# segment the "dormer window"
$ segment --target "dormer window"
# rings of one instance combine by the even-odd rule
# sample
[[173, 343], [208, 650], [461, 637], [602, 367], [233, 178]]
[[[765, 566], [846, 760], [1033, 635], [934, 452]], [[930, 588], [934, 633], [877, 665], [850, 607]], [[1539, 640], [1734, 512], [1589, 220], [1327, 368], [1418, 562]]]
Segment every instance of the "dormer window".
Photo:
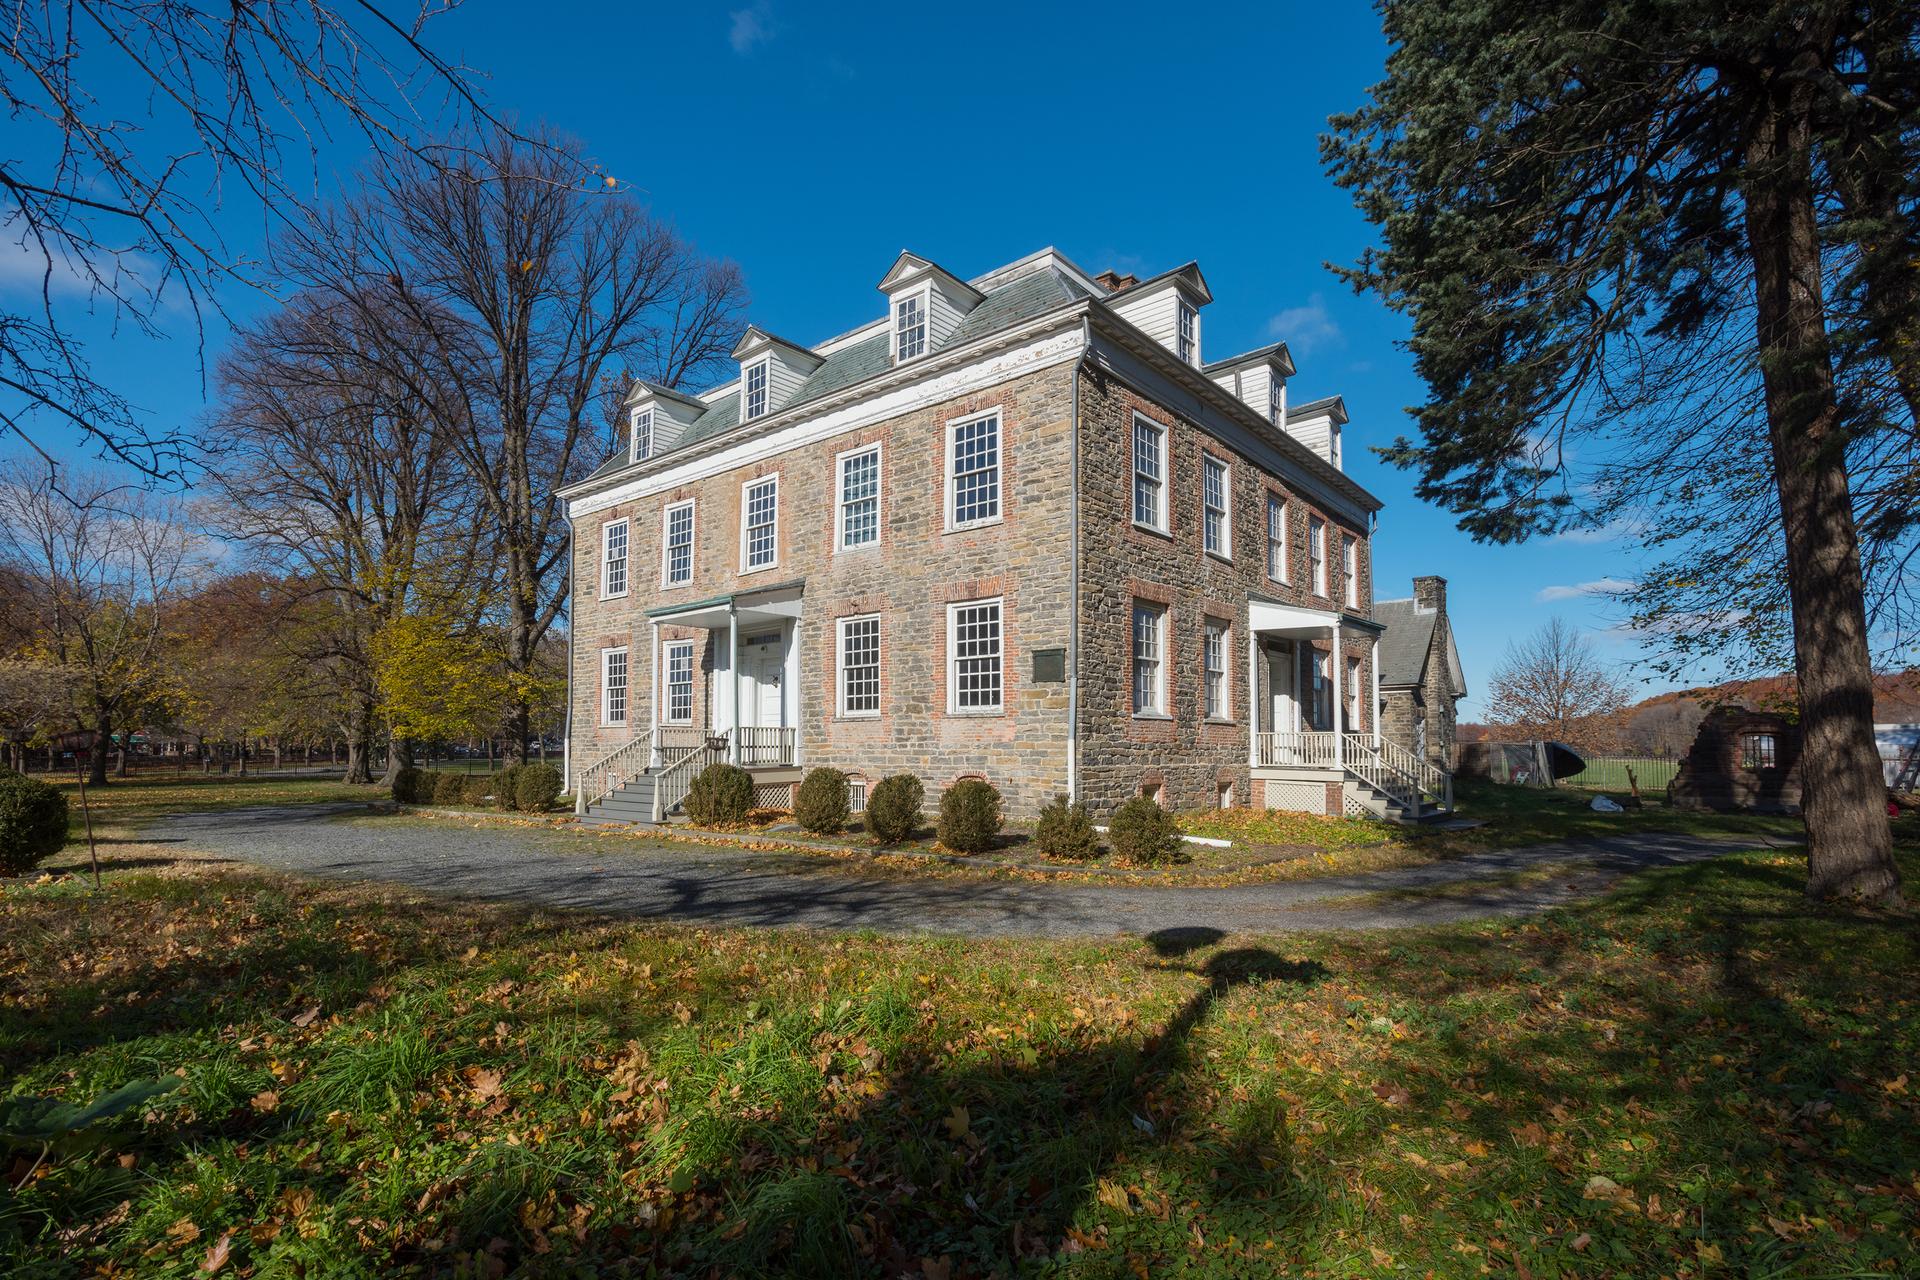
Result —
[[653, 432], [653, 409], [641, 409], [633, 412], [631, 422], [630, 461], [637, 462], [648, 460], [652, 452]]
[[1180, 361], [1197, 367], [1199, 363], [1199, 325], [1197, 309], [1182, 297], [1177, 303], [1177, 354]]
[[904, 362], [923, 355], [927, 347], [927, 321], [926, 298], [925, 294], [915, 294], [897, 300], [895, 309], [896, 362]]
[[747, 368], [744, 375], [744, 417], [748, 420], [756, 419], [767, 412], [769, 367], [768, 362], [763, 360]]

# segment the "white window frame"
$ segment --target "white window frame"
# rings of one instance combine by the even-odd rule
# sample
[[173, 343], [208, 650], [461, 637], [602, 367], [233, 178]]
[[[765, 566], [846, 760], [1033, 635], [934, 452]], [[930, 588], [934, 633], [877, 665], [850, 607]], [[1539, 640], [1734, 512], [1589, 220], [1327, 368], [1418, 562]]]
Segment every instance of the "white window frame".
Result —
[[[1270, 580], [1285, 584], [1290, 584], [1290, 512], [1288, 500], [1284, 496], [1268, 491], [1266, 516], [1267, 544], [1267, 575]], [[1277, 512], [1279, 522], [1278, 535], [1276, 539], [1274, 521]]]
[[[653, 431], [655, 416], [653, 408], [633, 409], [630, 418], [630, 461], [635, 463], [647, 460], [652, 456]], [[641, 447], [643, 438], [645, 442], [645, 448]], [[642, 428], [644, 422], [645, 428], [643, 435]]]
[[1326, 538], [1328, 524], [1319, 516], [1310, 516], [1308, 524], [1308, 548], [1310, 567], [1311, 585], [1315, 595], [1324, 598], [1328, 597], [1328, 572]]
[[[1133, 487], [1129, 497], [1134, 525], [1163, 535], [1169, 531], [1168, 512], [1168, 487], [1167, 482], [1169, 429], [1163, 424], [1137, 411], [1133, 415], [1133, 435], [1131, 441]], [[1150, 474], [1140, 469], [1139, 434], [1143, 427], [1154, 437], [1157, 454], [1157, 472]], [[1155, 486], [1153, 520], [1149, 523], [1139, 520], [1139, 489], [1143, 477]]]
[[1268, 415], [1270, 423], [1275, 426], [1283, 426], [1283, 381], [1270, 371], [1268, 387], [1269, 393], [1269, 402]]
[[[1166, 718], [1168, 714], [1167, 650], [1169, 608], [1160, 602], [1134, 598], [1129, 613], [1129, 697], [1133, 716], [1143, 718]], [[1142, 613], [1153, 617], [1153, 642], [1156, 651], [1151, 657], [1143, 658], [1140, 647], [1140, 620]], [[1153, 685], [1146, 706], [1141, 704], [1141, 668], [1143, 663], [1151, 663]]]
[[[694, 580], [697, 556], [697, 506], [694, 498], [668, 504], [662, 511], [662, 534], [661, 538], [662, 566], [662, 589], [672, 589], [689, 585]], [[676, 581], [672, 574], [672, 545], [670, 532], [674, 514], [681, 509], [688, 512], [688, 556], [687, 575]]]
[[1351, 534], [1342, 533], [1341, 552], [1345, 602], [1347, 606], [1357, 609], [1360, 604], [1358, 562], [1358, 540]]
[[[845, 719], [877, 719], [881, 715], [883, 658], [882, 651], [882, 627], [879, 613], [844, 616], [838, 620], [836, 628], [836, 706], [838, 717]], [[850, 684], [849, 672], [855, 668], [848, 662], [848, 637], [851, 626], [873, 624], [874, 651], [871, 666], [873, 671], [875, 707], [868, 709], [852, 709], [849, 705]]]
[[[1201, 520], [1203, 549], [1207, 554], [1230, 562], [1232, 558], [1232, 491], [1233, 469], [1231, 463], [1203, 449], [1201, 472]], [[1220, 505], [1217, 509], [1209, 503], [1207, 492], [1208, 477], [1213, 468], [1218, 468], [1220, 479]], [[1210, 534], [1209, 523], [1217, 514], [1219, 546], [1207, 545]]]
[[1345, 658], [1345, 673], [1348, 679], [1346, 691], [1347, 701], [1345, 730], [1352, 733], [1363, 732], [1362, 713], [1364, 702], [1362, 695], [1362, 658], [1350, 655]]
[[[947, 714], [953, 716], [996, 716], [1005, 714], [1007, 681], [1006, 613], [1003, 596], [948, 603], [946, 618], [946, 652]], [[986, 607], [995, 607], [997, 629], [995, 658], [998, 668], [998, 699], [992, 706], [962, 707], [959, 702], [959, 663], [957, 629], [960, 611]]]
[[[609, 521], [601, 526], [601, 552], [600, 599], [607, 600], [623, 598], [628, 595], [631, 583], [631, 566], [632, 544], [630, 519], [624, 518]], [[618, 560], [621, 584], [617, 591], [611, 585], [615, 560], [611, 554], [612, 534], [617, 527], [621, 532], [622, 549]]]
[[[893, 304], [892, 340], [895, 365], [904, 364], [923, 357], [929, 353], [931, 340], [931, 287], [896, 297]], [[903, 351], [902, 309], [909, 304], [917, 304], [919, 338], [917, 349], [911, 352]]]
[[[843, 451], [836, 455], [834, 469], [835, 501], [835, 548], [837, 552], [862, 551], [879, 546], [883, 539], [882, 502], [884, 487], [884, 457], [882, 445], [877, 441]], [[874, 460], [874, 492], [871, 498], [874, 510], [873, 535], [868, 541], [852, 544], [847, 543], [847, 512], [850, 505], [846, 497], [846, 468], [849, 463], [870, 453]]]
[[[603, 727], [619, 727], [628, 724], [632, 688], [629, 650], [627, 646], [616, 646], [600, 649], [600, 722]], [[613, 716], [612, 696], [613, 687], [610, 681], [611, 659], [617, 656], [620, 660], [620, 713], [618, 719]]]
[[[771, 355], [762, 358], [743, 368], [741, 390], [742, 401], [741, 418], [743, 422], [755, 420], [766, 415], [770, 408], [771, 376]], [[759, 408], [754, 407], [755, 390], [752, 379], [756, 373], [760, 376], [760, 385], [757, 391], [759, 398]]]
[[[777, 568], [780, 561], [780, 473], [775, 472], [743, 481], [740, 491], [740, 573], [744, 575]], [[773, 488], [773, 518], [771, 524], [771, 558], [760, 564], [751, 563], [750, 495], [756, 490], [769, 485]]]
[[1200, 364], [1200, 324], [1198, 308], [1182, 296], [1176, 296], [1176, 313], [1175, 348], [1177, 357], [1183, 362], [1197, 368]]
[[1202, 701], [1203, 719], [1213, 722], [1227, 722], [1231, 720], [1230, 687], [1228, 676], [1228, 665], [1231, 649], [1229, 623], [1210, 618], [1203, 621], [1202, 654], [1203, 696]]
[[[946, 429], [945, 492], [945, 527], [948, 532], [990, 526], [1004, 521], [1006, 501], [1005, 476], [1006, 446], [1004, 421], [998, 408], [956, 419], [948, 423]], [[988, 420], [994, 422], [994, 510], [991, 515], [978, 517], [963, 522], [958, 519], [958, 475], [956, 468], [958, 436], [963, 429]]]
[[[663, 703], [661, 720], [663, 724], [682, 726], [693, 724], [696, 687], [696, 642], [690, 639], [666, 641], [662, 646], [662, 689]], [[687, 712], [683, 718], [674, 715], [674, 677], [676, 654], [685, 653], [686, 665]]]

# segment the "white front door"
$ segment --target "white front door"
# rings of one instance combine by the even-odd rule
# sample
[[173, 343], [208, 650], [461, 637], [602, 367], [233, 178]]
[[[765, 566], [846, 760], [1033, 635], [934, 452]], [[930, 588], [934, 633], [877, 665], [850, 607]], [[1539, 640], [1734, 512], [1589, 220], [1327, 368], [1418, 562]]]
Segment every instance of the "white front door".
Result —
[[1267, 657], [1270, 693], [1270, 716], [1268, 730], [1275, 733], [1292, 733], [1298, 730], [1295, 688], [1295, 668], [1292, 645], [1288, 644], [1267, 650]]
[[776, 648], [771, 652], [758, 654], [753, 666], [749, 669], [757, 705], [754, 723], [762, 727], [775, 728], [784, 726], [784, 705], [783, 690], [784, 658]]

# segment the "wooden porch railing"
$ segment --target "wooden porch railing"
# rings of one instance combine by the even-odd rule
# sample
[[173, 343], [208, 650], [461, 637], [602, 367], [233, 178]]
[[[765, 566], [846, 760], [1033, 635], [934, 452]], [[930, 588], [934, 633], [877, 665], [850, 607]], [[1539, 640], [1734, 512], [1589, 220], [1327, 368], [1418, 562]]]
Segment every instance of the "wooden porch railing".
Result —
[[744, 767], [753, 766], [761, 767], [791, 765], [796, 761], [797, 729], [790, 727], [743, 726], [738, 731], [737, 763]]

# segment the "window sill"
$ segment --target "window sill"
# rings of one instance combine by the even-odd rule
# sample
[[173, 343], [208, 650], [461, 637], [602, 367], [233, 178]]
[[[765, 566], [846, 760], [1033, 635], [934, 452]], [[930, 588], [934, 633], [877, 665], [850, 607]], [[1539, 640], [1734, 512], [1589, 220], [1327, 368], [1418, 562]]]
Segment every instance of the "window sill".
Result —
[[598, 596], [599, 602], [606, 602], [628, 598], [629, 594], [628, 590], [615, 593], [603, 593]]
[[737, 576], [744, 577], [779, 569], [779, 564], [775, 563], [750, 567], [743, 567], [738, 570]]
[[1169, 529], [1134, 520], [1130, 522], [1133, 529], [1171, 541], [1172, 535]]
[[963, 524], [948, 524], [944, 530], [946, 534], [970, 532], [1003, 524], [1006, 518], [1002, 515], [986, 519], [974, 521]]
[[1235, 727], [1240, 723], [1236, 720], [1230, 718], [1206, 717], [1202, 721], [1203, 726], [1225, 727]]
[[1171, 722], [1173, 718], [1170, 714], [1158, 712], [1148, 712], [1136, 711], [1131, 713], [1131, 718], [1135, 720], [1150, 721]]
[[1004, 707], [993, 709], [948, 709], [945, 714], [948, 718], [977, 719], [1003, 718], [1006, 714]]
[[661, 591], [670, 591], [686, 589], [692, 586], [692, 582], [690, 578], [688, 581], [678, 583], [664, 582], [661, 587]]
[[1203, 553], [1208, 557], [1217, 561], [1230, 565], [1233, 563], [1233, 558], [1230, 550], [1226, 552], [1207, 550]]
[[839, 713], [834, 718], [835, 722], [848, 723], [877, 723], [883, 718], [880, 712], [869, 712], [867, 713]]
[[839, 545], [834, 548], [835, 554], [852, 554], [875, 551], [880, 548], [881, 544], [879, 538], [871, 541], [853, 545]]

